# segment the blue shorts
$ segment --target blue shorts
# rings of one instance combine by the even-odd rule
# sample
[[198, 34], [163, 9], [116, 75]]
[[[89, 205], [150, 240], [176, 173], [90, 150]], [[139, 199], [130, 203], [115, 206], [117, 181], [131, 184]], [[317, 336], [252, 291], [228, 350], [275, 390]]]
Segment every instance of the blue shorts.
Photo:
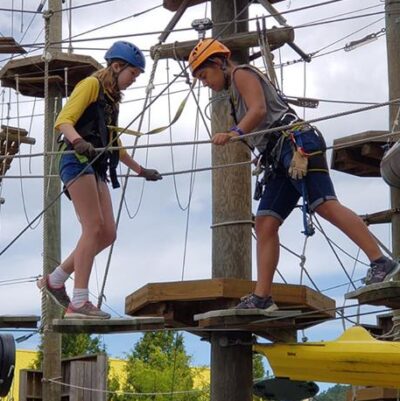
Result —
[[59, 165], [59, 171], [60, 177], [65, 186], [67, 184], [72, 180], [82, 173], [82, 175], [89, 174], [95, 174], [95, 171], [91, 165], [87, 162], [82, 162], [78, 159], [74, 153], [63, 153], [60, 158]]
[[[273, 216], [282, 222], [285, 220], [296, 206], [300, 198], [303, 194], [307, 197], [308, 207], [312, 211], [327, 200], [335, 200], [337, 199], [331, 178], [327, 172], [321, 172], [311, 171], [301, 180], [294, 180], [290, 178], [287, 173], [292, 158], [293, 152], [289, 140], [285, 140], [276, 172], [273, 176], [268, 179], [258, 207], [257, 216]], [[322, 138], [318, 136], [314, 130], [310, 130], [301, 134], [302, 144], [306, 152], [311, 152], [322, 149], [324, 145]]]

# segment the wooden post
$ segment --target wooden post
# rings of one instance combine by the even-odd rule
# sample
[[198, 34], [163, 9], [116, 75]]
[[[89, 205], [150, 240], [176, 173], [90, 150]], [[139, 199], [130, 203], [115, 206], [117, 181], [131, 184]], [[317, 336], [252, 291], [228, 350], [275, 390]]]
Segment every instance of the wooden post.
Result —
[[[62, 95], [54, 85], [48, 85], [48, 92], [45, 98], [44, 137], [44, 195], [44, 210], [60, 192], [60, 178], [47, 178], [51, 174], [56, 174], [57, 168], [54, 156], [47, 156], [45, 153], [57, 149], [56, 137], [53, 127], [56, 115], [60, 108]], [[47, 330], [53, 318], [61, 318], [61, 309], [48, 297], [43, 297], [42, 312], [45, 322], [43, 341], [43, 379], [52, 379], [61, 378], [61, 335]], [[57, 200], [45, 213], [43, 217], [43, 274], [47, 275], [53, 271], [61, 259], [60, 240], [60, 200]], [[46, 35], [45, 57], [51, 57], [52, 53], [60, 48], [60, 45], [50, 45], [54, 43], [60, 43], [62, 28], [62, 6], [61, 0], [49, 0], [48, 6], [49, 10], [45, 15]], [[61, 397], [61, 385], [43, 381], [43, 401], [59, 401]]]
[[[250, 166], [212, 171], [212, 215], [214, 228], [212, 234], [212, 278], [234, 278], [251, 279], [251, 191]], [[211, 401], [250, 401], [252, 397], [252, 352], [250, 343], [251, 333], [234, 333], [214, 332], [211, 336]], [[235, 19], [235, 12], [240, 13], [248, 4], [248, 0], [239, 0], [229, 2], [225, 1], [211, 0], [212, 19], [216, 26], [213, 31], [213, 38], [222, 39], [226, 36], [235, 32], [248, 32], [248, 22], [232, 23], [226, 30], [226, 26], [218, 27], [219, 23], [224, 22], [228, 23]], [[212, 146], [212, 165], [218, 165], [246, 161], [250, 160], [250, 152], [246, 146], [240, 143], [234, 143], [222, 147]], [[226, 132], [234, 124], [230, 115], [230, 106], [228, 100], [213, 102], [211, 127], [213, 133], [220, 132]], [[232, 60], [245, 64], [248, 60], [248, 49], [233, 53]], [[249, 15], [247, 10], [240, 14], [239, 19], [246, 19]], [[237, 340], [250, 345], [227, 345]], [[213, 99], [217, 94], [213, 93]]]
[[[400, 97], [400, 10], [400, 0], [385, 0], [386, 20], [387, 59], [388, 67], [389, 99], [392, 100]], [[394, 214], [392, 217], [392, 239], [393, 253], [395, 257], [400, 257], [400, 214]], [[400, 208], [400, 189], [391, 187], [391, 204], [392, 208]], [[389, 129], [391, 129], [400, 105], [390, 105], [389, 122]], [[398, 326], [397, 330], [395, 340], [400, 340], [400, 329]], [[393, 318], [400, 316], [400, 310], [393, 311]], [[400, 275], [396, 278], [400, 280]]]

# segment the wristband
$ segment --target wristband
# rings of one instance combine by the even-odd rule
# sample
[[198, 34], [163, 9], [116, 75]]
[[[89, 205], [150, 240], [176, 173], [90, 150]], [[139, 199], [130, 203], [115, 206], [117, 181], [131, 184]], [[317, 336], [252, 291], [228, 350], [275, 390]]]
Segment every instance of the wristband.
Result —
[[230, 131], [234, 131], [234, 132], [238, 133], [239, 136], [243, 136], [246, 134], [243, 131], [243, 130], [236, 126], [234, 126], [230, 128]]

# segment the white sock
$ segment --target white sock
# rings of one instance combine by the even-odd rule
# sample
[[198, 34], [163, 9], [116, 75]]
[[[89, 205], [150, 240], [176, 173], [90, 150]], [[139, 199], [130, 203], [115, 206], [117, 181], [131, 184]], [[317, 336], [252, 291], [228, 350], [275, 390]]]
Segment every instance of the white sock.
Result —
[[88, 301], [89, 297], [89, 290], [87, 289], [74, 288], [73, 291], [73, 297], [71, 301], [72, 305], [74, 308], [78, 308], [82, 306]]
[[49, 276], [49, 282], [50, 286], [54, 288], [58, 288], [62, 287], [67, 279], [69, 278], [70, 274], [66, 273], [61, 267], [62, 266], [58, 266]]

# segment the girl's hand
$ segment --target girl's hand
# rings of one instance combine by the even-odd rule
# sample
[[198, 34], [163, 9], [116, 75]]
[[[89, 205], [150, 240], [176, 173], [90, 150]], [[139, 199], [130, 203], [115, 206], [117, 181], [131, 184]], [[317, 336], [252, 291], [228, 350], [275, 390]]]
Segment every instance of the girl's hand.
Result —
[[214, 145], [224, 145], [229, 142], [232, 137], [238, 136], [238, 134], [234, 132], [230, 132], [228, 133], [218, 133], [214, 134], [211, 140]]

